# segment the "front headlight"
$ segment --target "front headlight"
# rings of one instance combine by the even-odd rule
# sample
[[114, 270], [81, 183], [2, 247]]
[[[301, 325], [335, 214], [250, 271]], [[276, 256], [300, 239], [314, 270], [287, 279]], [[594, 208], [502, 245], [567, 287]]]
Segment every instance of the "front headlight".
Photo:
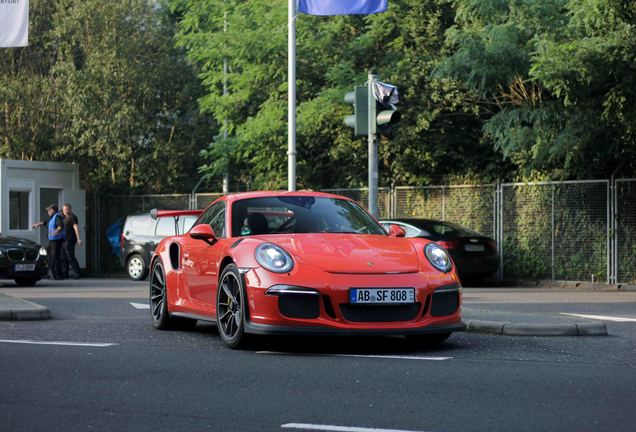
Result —
[[47, 250], [43, 247], [42, 246], [39, 250], [39, 255], [42, 256], [47, 256]]
[[427, 258], [433, 267], [442, 272], [447, 273], [451, 271], [452, 267], [452, 263], [449, 255], [443, 248], [438, 245], [434, 243], [430, 243], [425, 246], [424, 252]]
[[267, 270], [278, 273], [286, 273], [292, 270], [294, 265], [293, 260], [289, 254], [283, 248], [271, 243], [263, 243], [258, 246], [255, 251], [255, 257], [258, 263]]

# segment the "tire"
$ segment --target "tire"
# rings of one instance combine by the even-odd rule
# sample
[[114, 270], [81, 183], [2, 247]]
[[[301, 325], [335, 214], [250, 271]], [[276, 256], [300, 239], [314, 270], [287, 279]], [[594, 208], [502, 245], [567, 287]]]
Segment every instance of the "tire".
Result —
[[239, 272], [238, 268], [233, 264], [229, 264], [224, 269], [219, 280], [216, 299], [216, 305], [217, 317], [216, 322], [220, 338], [230, 349], [236, 349], [247, 344], [248, 335], [245, 334], [245, 317], [247, 310], [247, 303], [245, 300], [245, 290], [242, 277]]
[[149, 301], [151, 317], [153, 325], [156, 329], [163, 330], [187, 330], [196, 327], [197, 320], [179, 317], [171, 317], [167, 307], [167, 287], [164, 268], [160, 259], [156, 259], [149, 280]]
[[128, 258], [126, 267], [128, 274], [131, 279], [135, 281], [139, 281], [143, 280], [147, 277], [148, 271], [148, 267], [144, 258], [139, 254], [133, 254]]
[[34, 286], [39, 280], [39, 278], [31, 277], [19, 277], [14, 279], [14, 280], [18, 286], [26, 287], [29, 286]]
[[432, 346], [440, 344], [447, 340], [451, 336], [451, 332], [444, 332], [446, 333], [423, 334], [406, 335], [407, 340], [411, 343], [417, 345], [421, 345]]

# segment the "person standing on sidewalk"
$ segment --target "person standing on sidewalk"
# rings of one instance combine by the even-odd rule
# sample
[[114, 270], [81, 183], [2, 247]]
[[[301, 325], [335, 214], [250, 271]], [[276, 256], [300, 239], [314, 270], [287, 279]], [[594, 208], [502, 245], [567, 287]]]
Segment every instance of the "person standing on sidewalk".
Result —
[[34, 228], [46, 226], [48, 229], [49, 251], [48, 261], [51, 278], [59, 280], [62, 279], [61, 266], [61, 254], [62, 246], [65, 236], [62, 216], [58, 211], [58, 206], [55, 204], [51, 204], [46, 208], [49, 216], [48, 222], [42, 221], [36, 223], [31, 226]]
[[75, 279], [80, 277], [81, 273], [79, 265], [75, 255], [75, 245], [82, 245], [82, 241], [79, 234], [78, 219], [76, 215], [72, 211], [72, 206], [68, 203], [64, 203], [62, 212], [64, 219], [63, 218], [65, 237], [62, 249], [62, 276], [66, 278], [69, 277], [69, 265], [74, 274], [70, 276]]

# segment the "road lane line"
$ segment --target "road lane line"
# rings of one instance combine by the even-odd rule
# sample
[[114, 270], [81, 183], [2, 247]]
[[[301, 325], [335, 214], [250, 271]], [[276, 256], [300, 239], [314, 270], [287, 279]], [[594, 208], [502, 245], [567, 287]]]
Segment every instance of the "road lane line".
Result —
[[578, 317], [591, 319], [608, 321], [619, 322], [636, 322], [636, 318], [614, 317], [609, 316], [589, 315], [580, 314], [566, 313], [560, 313], [563, 315], [573, 316]]
[[395, 429], [369, 428], [363, 427], [354, 427], [331, 425], [312, 424], [296, 423], [289, 423], [281, 425], [281, 429], [291, 429], [314, 430], [324, 431], [343, 432], [426, 432], [424, 431], [401, 430]]
[[387, 355], [366, 355], [344, 354], [323, 354], [301, 353], [284, 352], [266, 351], [257, 351], [256, 354], [277, 355], [290, 355], [313, 356], [336, 357], [370, 358], [391, 359], [411, 360], [434, 361], [440, 361], [452, 359], [452, 357], [432, 356], [409, 356]]
[[74, 346], [97, 347], [107, 347], [119, 345], [116, 343], [97, 343], [81, 342], [59, 341], [45, 341], [23, 340], [0, 340], [0, 343], [28, 344], [37, 345], [46, 345], [69, 346]]
[[130, 305], [139, 310], [149, 310], [151, 305], [142, 303], [129, 302]]

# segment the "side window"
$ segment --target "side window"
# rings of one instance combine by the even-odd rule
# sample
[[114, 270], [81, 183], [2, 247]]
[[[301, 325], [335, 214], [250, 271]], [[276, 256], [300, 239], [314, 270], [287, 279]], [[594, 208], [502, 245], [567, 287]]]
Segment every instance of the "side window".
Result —
[[420, 231], [420, 230], [409, 225], [404, 225], [400, 224], [399, 226], [400, 226], [404, 229], [406, 233], [406, 237], [414, 237], [418, 235]]
[[133, 216], [129, 218], [130, 226], [128, 226], [128, 222], [127, 220], [125, 231], [128, 236], [128, 229], [132, 235], [153, 235], [155, 227], [155, 221], [152, 220], [149, 215], [147, 216]]
[[184, 233], [188, 232], [193, 225], [197, 218], [196, 216], [185, 216], [181, 218], [180, 219], [180, 234], [184, 234]]
[[225, 228], [225, 202], [218, 202], [206, 210], [201, 216], [197, 222], [197, 224], [202, 224], [204, 223], [210, 225], [214, 231], [215, 235], [220, 238], [226, 237]]
[[162, 217], [158, 218], [156, 228], [155, 235], [163, 237], [174, 236], [175, 234], [175, 225], [174, 218], [170, 217]]

